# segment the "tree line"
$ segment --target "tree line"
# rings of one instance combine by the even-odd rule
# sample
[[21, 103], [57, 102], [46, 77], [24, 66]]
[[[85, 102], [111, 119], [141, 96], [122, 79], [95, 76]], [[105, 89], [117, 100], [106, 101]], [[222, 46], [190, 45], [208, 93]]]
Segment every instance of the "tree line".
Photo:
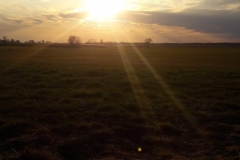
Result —
[[[68, 43], [73, 46], [79, 46], [81, 43], [81, 39], [77, 36], [70, 35], [68, 39]], [[150, 47], [150, 44], [154, 41], [150, 38], [146, 38], [144, 41], [144, 45], [145, 43], [147, 47]], [[88, 42], [85, 43], [91, 44], [95, 44], [97, 43], [96, 39], [89, 39]], [[103, 40], [101, 38], [100, 43], [101, 44], [103, 44]]]
[[[26, 44], [52, 44], [52, 42], [50, 41], [46, 41], [42, 40], [38, 41], [30, 40], [24, 42], [20, 42], [20, 40], [8, 39], [7, 36], [3, 36], [2, 40], [0, 37], [0, 45], [3, 44], [1, 45], [5, 46], [9, 44], [23, 44], [23, 43]], [[70, 35], [67, 41], [69, 45], [74, 46], [80, 46], [82, 43], [81, 39], [80, 38], [80, 37], [72, 35]], [[85, 43], [88, 44], [104, 44], [103, 39], [101, 39], [99, 43], [95, 40], [97, 39], [90, 39]], [[151, 42], [152, 44], [152, 39], [150, 38], [148, 38], [144, 40], [144, 45], [145, 43], [147, 47], [150, 47]], [[111, 43], [109, 42], [104, 42], [107, 43]], [[55, 43], [57, 43], [56, 41]]]
[[7, 36], [3, 36], [2, 40], [1, 38], [0, 41], [5, 47], [7, 44], [7, 43], [16, 44], [20, 44], [21, 43], [20, 40], [8, 39]]
[[12, 44], [10, 45], [15, 44], [49, 44], [53, 43], [51, 41], [47, 41], [41, 40], [40, 41], [30, 40], [23, 42], [19, 41], [21, 40], [8, 39], [8, 37], [6, 36], [2, 36], [4, 37], [0, 38], [0, 45], [3, 44], [1, 45], [5, 46], [9, 44]]

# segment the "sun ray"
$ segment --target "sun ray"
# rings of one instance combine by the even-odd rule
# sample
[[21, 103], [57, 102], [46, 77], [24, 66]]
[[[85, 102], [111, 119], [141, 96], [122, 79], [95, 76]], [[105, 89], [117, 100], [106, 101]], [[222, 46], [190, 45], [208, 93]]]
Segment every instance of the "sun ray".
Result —
[[[146, 59], [141, 52], [135, 45], [131, 43], [131, 45], [135, 52], [138, 56], [144, 63], [148, 70], [150, 71], [157, 81], [159, 83], [170, 98], [174, 104], [175, 104], [185, 117], [192, 125], [198, 132], [198, 133], [203, 134], [201, 130], [199, 129], [198, 129], [195, 117], [186, 109], [185, 105], [182, 104], [180, 100], [176, 97], [174, 92], [173, 92], [169, 86], [157, 72]], [[122, 30], [121, 30], [124, 35], [128, 40], [128, 41], [132, 41], [131, 40], [127, 34]], [[153, 114], [150, 114], [154, 117], [153, 111], [152, 110], [151, 105], [148, 105], [149, 108], [147, 109]], [[141, 103], [143, 103], [142, 102], [138, 96], [137, 98], [138, 102]], [[133, 92], [135, 89], [136, 88], [133, 88]], [[142, 105], [143, 104], [140, 104], [140, 108]], [[125, 66], [126, 70], [127, 72], [127, 68]]]
[[175, 104], [185, 117], [192, 125], [194, 127], [195, 127], [198, 132], [202, 134], [202, 131], [198, 129], [195, 117], [186, 109], [185, 105], [182, 104], [180, 100], [176, 97], [174, 92], [171, 90], [169, 86], [157, 72], [146, 59], [141, 52], [140, 52], [138, 48], [133, 45], [132, 46], [137, 54], [144, 63], [148, 69], [152, 74], [158, 82], [163, 88], [164, 90], [171, 99], [174, 104]]
[[[159, 127], [157, 122], [156, 120], [152, 121], [153, 119], [157, 119], [156, 118], [151, 105], [149, 102], [141, 83], [139, 80], [138, 75], [137, 77], [136, 72], [131, 62], [128, 57], [126, 52], [124, 46], [117, 45], [118, 49], [118, 50], [123, 63], [124, 67], [129, 79], [132, 89], [133, 92], [138, 105], [141, 111], [141, 116], [144, 118], [146, 127], [147, 126], [153, 126], [157, 128]], [[130, 39], [124, 32], [121, 27], [117, 26], [127, 39]]]

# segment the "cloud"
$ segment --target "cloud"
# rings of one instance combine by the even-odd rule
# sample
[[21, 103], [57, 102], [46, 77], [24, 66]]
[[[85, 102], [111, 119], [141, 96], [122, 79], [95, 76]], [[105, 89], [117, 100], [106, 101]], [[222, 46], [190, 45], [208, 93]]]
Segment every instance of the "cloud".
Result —
[[196, 8], [204, 9], [217, 10], [225, 10], [240, 11], [240, 1], [238, 0], [202, 0], [202, 2], [197, 5]]
[[53, 14], [44, 14], [42, 15], [41, 15], [44, 19], [54, 21], [60, 21], [62, 18], [56, 14], [57, 15]]
[[27, 21], [31, 23], [37, 24], [41, 24], [45, 22], [46, 21], [41, 19], [35, 18], [27, 18], [25, 22]]
[[24, 20], [22, 18], [13, 16], [11, 15], [4, 14], [0, 14], [0, 19], [1, 19], [6, 22], [11, 23], [15, 23], [19, 24], [23, 22]]
[[164, 10], [181, 11], [187, 9], [191, 9], [196, 8], [200, 9], [219, 10], [238, 10], [239, 12], [240, 1], [238, 0], [150, 0], [152, 1], [146, 0], [129, 0], [129, 5], [128, 9], [138, 11], [157, 11]]
[[230, 39], [229, 35], [225, 34], [207, 33], [205, 33], [193, 30], [194, 29], [187, 29], [183, 27], [173, 26], [168, 26], [153, 24], [139, 24], [138, 31], [142, 31], [139, 33], [142, 34], [142, 37], [151, 37], [154, 41], [167, 42], [183, 43], [196, 42], [222, 42], [226, 39]]
[[129, 3], [128, 8], [132, 10], [139, 11], [151, 11], [168, 10], [172, 10], [179, 11], [184, 9], [193, 7], [198, 5], [203, 0], [150, 0], [152, 1], [146, 0], [130, 0]]
[[46, 21], [40, 18], [34, 17], [27, 17], [17, 16], [19, 17], [15, 16], [6, 14], [0, 14], [0, 19], [2, 19], [4, 23], [15, 25], [15, 24], [22, 25], [37, 25], [41, 24], [45, 22]]
[[154, 11], [142, 12], [135, 11], [123, 12], [116, 17], [116, 19], [121, 20], [129, 21], [138, 23], [155, 24], [167, 26], [174, 26], [183, 27], [187, 29], [190, 29], [201, 32], [208, 33], [229, 34], [234, 37], [240, 37], [240, 32], [239, 28], [240, 24], [240, 12], [235, 12], [219, 10], [220, 11], [202, 10], [189, 10], [191, 9], [176, 13], [168, 12], [158, 12]]
[[[31, 29], [31, 34], [39, 37], [33, 33], [38, 29], [38, 33], [47, 31], [45, 36], [49, 35], [53, 36], [62, 30], [69, 30], [69, 35], [71, 31], [71, 26], [75, 25], [78, 26], [71, 35], [75, 32], [86, 35], [92, 35], [92, 39], [96, 35], [105, 37], [109, 37], [109, 41], [113, 37], [127, 41], [125, 34], [129, 35], [131, 41], [138, 41], [149, 36], [150, 36], [156, 41], [165, 42], [163, 41], [174, 42], [193, 42], [202, 41], [206, 42], [211, 41], [233, 41], [240, 38], [240, 32], [239, 28], [240, 24], [240, 0], [150, 0], [128, 0], [128, 10], [122, 12], [115, 16], [115, 21], [109, 22], [99, 22], [87, 21], [88, 12], [82, 10], [80, 4], [81, 0], [74, 0], [66, 2], [60, 2], [56, 0], [38, 0], [34, 1], [26, 0], [12, 0], [10, 1], [0, 0], [1, 5], [0, 8], [0, 34], [3, 34], [20, 30], [25, 27], [24, 33], [27, 33]], [[75, 7], [80, 9], [73, 9]], [[21, 34], [22, 36], [27, 34]]]
[[63, 18], [67, 18], [78, 19], [83, 19], [87, 18], [88, 14], [87, 12], [72, 12], [68, 13], [59, 13], [59, 16]]

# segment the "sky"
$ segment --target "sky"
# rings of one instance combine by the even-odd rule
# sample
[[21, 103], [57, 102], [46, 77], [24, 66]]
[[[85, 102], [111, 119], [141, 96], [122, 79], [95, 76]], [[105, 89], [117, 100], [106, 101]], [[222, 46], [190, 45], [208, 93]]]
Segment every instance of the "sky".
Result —
[[6, 36], [10, 39], [17, 39], [23, 42], [30, 40], [40, 41], [41, 40], [56, 42], [67, 42], [69, 35], [79, 36], [83, 43], [93, 38], [97, 41], [103, 40], [105, 42], [109, 41], [120, 42], [143, 42], [147, 38], [151, 38], [156, 43], [167, 43], [216, 42], [240, 42], [240, 0], [114, 0], [70, 0], [66, 1], [52, 0], [0, 0], [0, 38]]

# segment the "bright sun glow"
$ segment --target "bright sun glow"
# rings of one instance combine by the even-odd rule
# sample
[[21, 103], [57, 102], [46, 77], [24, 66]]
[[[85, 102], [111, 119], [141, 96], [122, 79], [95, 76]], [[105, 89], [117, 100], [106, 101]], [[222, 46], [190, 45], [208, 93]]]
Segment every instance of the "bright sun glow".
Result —
[[124, 10], [124, 0], [85, 0], [85, 5], [86, 9], [89, 13], [89, 18], [92, 19], [111, 19], [117, 13], [123, 10]]

